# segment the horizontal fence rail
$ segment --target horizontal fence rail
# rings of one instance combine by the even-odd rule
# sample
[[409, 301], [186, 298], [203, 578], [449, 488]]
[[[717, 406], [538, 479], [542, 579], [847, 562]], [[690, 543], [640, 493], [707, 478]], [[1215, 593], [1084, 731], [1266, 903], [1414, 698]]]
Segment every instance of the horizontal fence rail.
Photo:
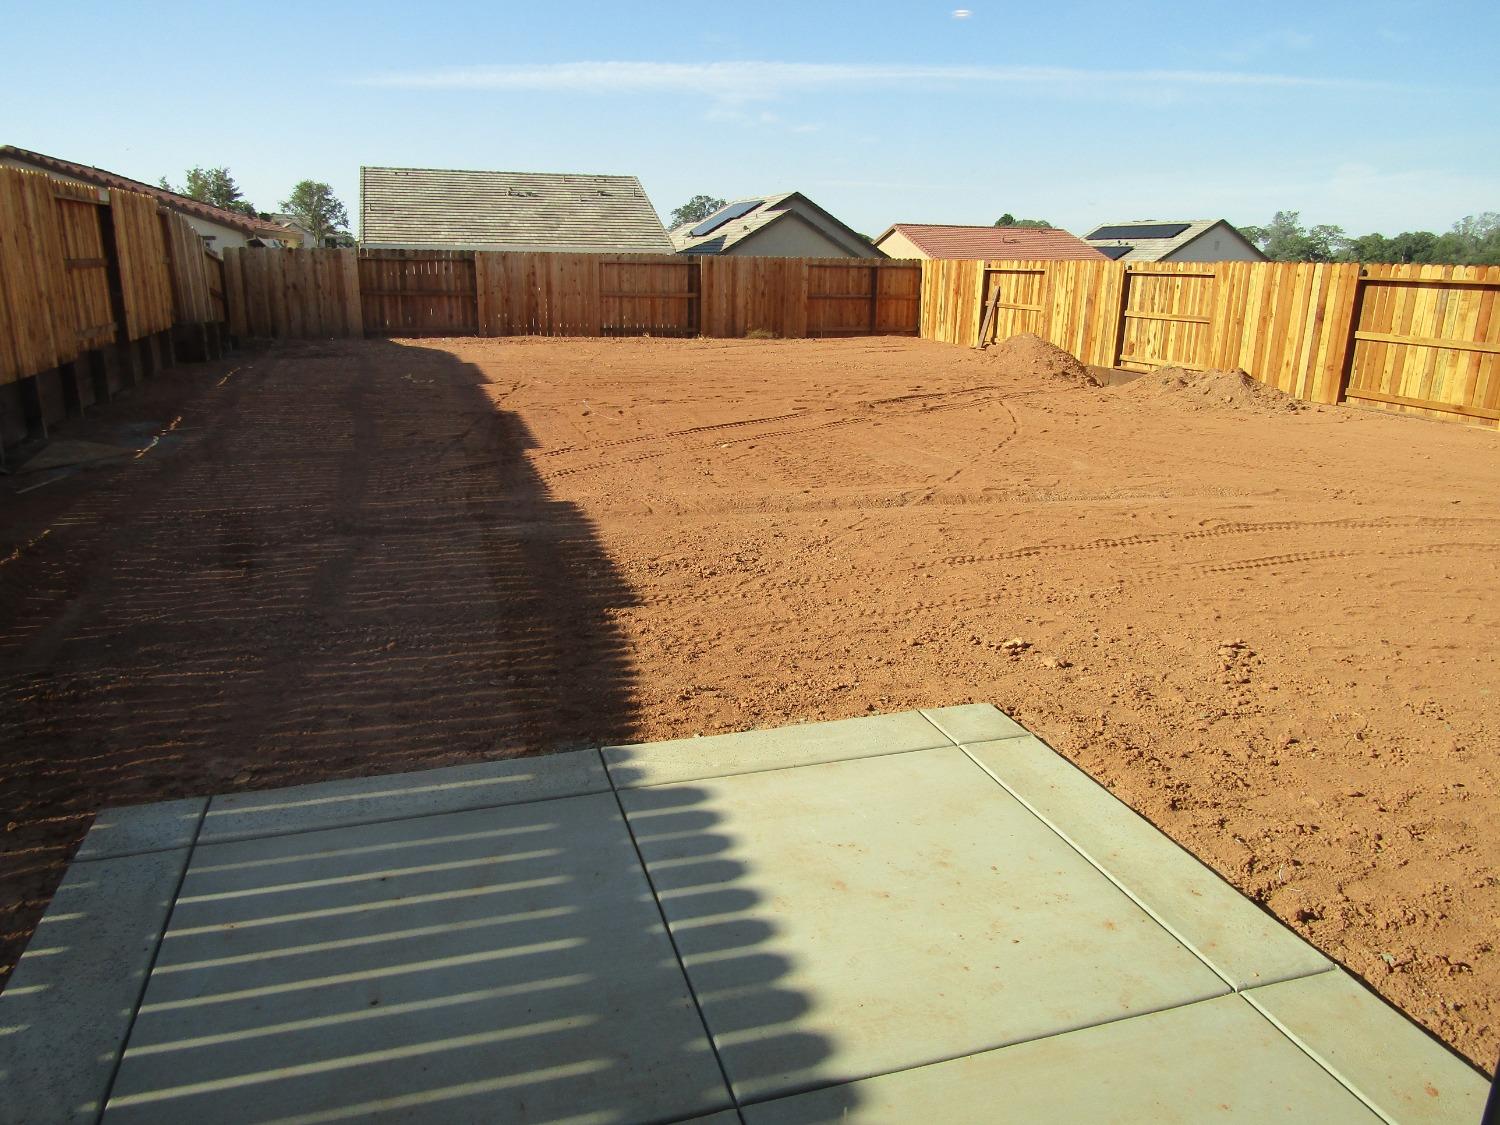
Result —
[[862, 259], [802, 259], [656, 255], [404, 250], [312, 250], [292, 254], [272, 249], [242, 248], [225, 251], [230, 331], [244, 337], [531, 335], [572, 336], [736, 336], [817, 337], [919, 333], [922, 274], [920, 263]]
[[1500, 314], [1494, 309], [1500, 288], [1500, 267], [1230, 262], [1208, 263], [1131, 263], [1087, 261], [924, 261], [920, 333], [927, 338], [979, 347], [1026, 331], [1042, 337], [1092, 365], [1148, 371], [1169, 365], [1201, 370], [1241, 368], [1254, 378], [1307, 402], [1352, 402], [1478, 424], [1500, 424]]

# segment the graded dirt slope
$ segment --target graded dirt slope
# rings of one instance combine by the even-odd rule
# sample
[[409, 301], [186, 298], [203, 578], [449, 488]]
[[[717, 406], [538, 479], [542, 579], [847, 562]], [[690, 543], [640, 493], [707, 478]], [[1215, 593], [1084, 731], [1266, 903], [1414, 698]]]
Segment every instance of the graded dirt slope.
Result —
[[978, 700], [999, 704], [1331, 955], [1487, 1069], [1500, 1049], [1500, 792], [1495, 639], [1500, 628], [1500, 435], [1352, 410], [1178, 410], [1144, 391], [1076, 385], [955, 346], [896, 339], [767, 342], [519, 339], [310, 345], [170, 375], [69, 431], [77, 439], [156, 447], [4, 500], [0, 524], [0, 798], [6, 823], [4, 961], [17, 954], [97, 806], [435, 765], [603, 741], [648, 740]]

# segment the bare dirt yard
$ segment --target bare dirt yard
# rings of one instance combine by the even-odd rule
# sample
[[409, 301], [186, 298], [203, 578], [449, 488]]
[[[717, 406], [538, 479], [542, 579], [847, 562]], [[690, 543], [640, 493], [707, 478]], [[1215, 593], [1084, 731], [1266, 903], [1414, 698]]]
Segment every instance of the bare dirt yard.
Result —
[[300, 345], [172, 372], [68, 429], [68, 436], [147, 450], [67, 477], [23, 473], [0, 484], [1, 965], [14, 961], [98, 807], [622, 741], [638, 741], [983, 700], [1006, 709], [1233, 882], [1487, 1071], [1500, 1051], [1500, 680], [1500, 435], [1337, 407], [1294, 409], [1233, 383], [1206, 389], [1174, 375], [1101, 388], [1018, 346], [1002, 354], [902, 339], [811, 341], [469, 339]]

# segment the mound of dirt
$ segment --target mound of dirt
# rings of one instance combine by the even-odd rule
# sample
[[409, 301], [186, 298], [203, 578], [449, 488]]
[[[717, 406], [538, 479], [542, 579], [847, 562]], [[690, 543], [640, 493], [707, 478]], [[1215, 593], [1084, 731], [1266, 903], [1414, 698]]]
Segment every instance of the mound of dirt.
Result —
[[1125, 385], [1122, 393], [1139, 398], [1157, 399], [1190, 410], [1216, 410], [1273, 414], [1295, 412], [1305, 409], [1305, 404], [1281, 391], [1258, 382], [1242, 370], [1216, 370], [1200, 371], [1177, 367], [1163, 367]]
[[1032, 333], [1021, 333], [988, 348], [987, 353], [1005, 366], [1008, 372], [1020, 376], [1033, 376], [1087, 386], [1100, 385], [1093, 373], [1074, 356]]

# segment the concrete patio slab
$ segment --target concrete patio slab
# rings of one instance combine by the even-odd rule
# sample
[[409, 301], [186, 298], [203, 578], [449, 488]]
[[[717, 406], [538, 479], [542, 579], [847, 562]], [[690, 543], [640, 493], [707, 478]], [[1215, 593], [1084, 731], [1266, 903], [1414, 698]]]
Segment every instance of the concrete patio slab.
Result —
[[212, 799], [204, 820], [199, 841], [207, 843], [319, 829], [609, 791], [610, 785], [595, 750], [582, 750], [543, 758], [507, 759], [405, 774], [377, 776], [274, 790], [242, 793]]
[[156, 851], [190, 847], [194, 842], [208, 802], [207, 798], [197, 798], [107, 809], [99, 813], [75, 856], [75, 860], [93, 860]]
[[[900, 1069], [1202, 999], [1228, 991], [1223, 981], [954, 746], [944, 748], [624, 792], [622, 802], [736, 1095], [745, 1102]], [[755, 958], [722, 956], [726, 945], [760, 949]], [[787, 992], [816, 1002], [787, 1004]], [[747, 881], [766, 893], [746, 898]], [[769, 969], [782, 987], [766, 988]], [[811, 1054], [803, 1042], [827, 1043]]]
[[1154, 1125], [1197, 1125], [1202, 1122], [1294, 1122], [1327, 1125], [1377, 1125], [1382, 1120], [1274, 1028], [1239, 996], [1230, 995], [928, 1066], [747, 1107], [743, 1114], [748, 1125], [835, 1125], [853, 1119], [880, 1121], [1150, 1122]]
[[102, 1121], [431, 1120], [752, 1121], [1300, 1119], [1473, 1122], [1485, 1095], [1484, 1079], [1246, 900], [1067, 762], [991, 708], [975, 706], [489, 764], [106, 812], [75, 863], [0, 1001], [0, 1123], [79, 1120]]
[[1389, 1120], [1418, 1125], [1451, 1121], [1480, 1122], [1489, 1086], [1477, 1073], [1341, 970], [1247, 991], [1244, 997], [1316, 1060]]
[[603, 794], [199, 847], [194, 854], [109, 1102], [109, 1121], [321, 1119], [393, 1115], [404, 1121], [547, 1120], [591, 1113], [628, 1121], [686, 1117], [732, 1105], [613, 795]]
[[0, 998], [0, 1122], [96, 1122], [99, 1116], [189, 856], [187, 848], [73, 864]]
[[1036, 738], [1027, 737], [965, 747], [971, 756], [1010, 792], [1131, 895], [1142, 906], [1215, 969], [1237, 990], [1331, 969], [1331, 962], [1100, 786]]
[[918, 750], [951, 745], [950, 739], [918, 711], [895, 714], [630, 746], [607, 746], [602, 751], [615, 786], [624, 788], [663, 784]]

